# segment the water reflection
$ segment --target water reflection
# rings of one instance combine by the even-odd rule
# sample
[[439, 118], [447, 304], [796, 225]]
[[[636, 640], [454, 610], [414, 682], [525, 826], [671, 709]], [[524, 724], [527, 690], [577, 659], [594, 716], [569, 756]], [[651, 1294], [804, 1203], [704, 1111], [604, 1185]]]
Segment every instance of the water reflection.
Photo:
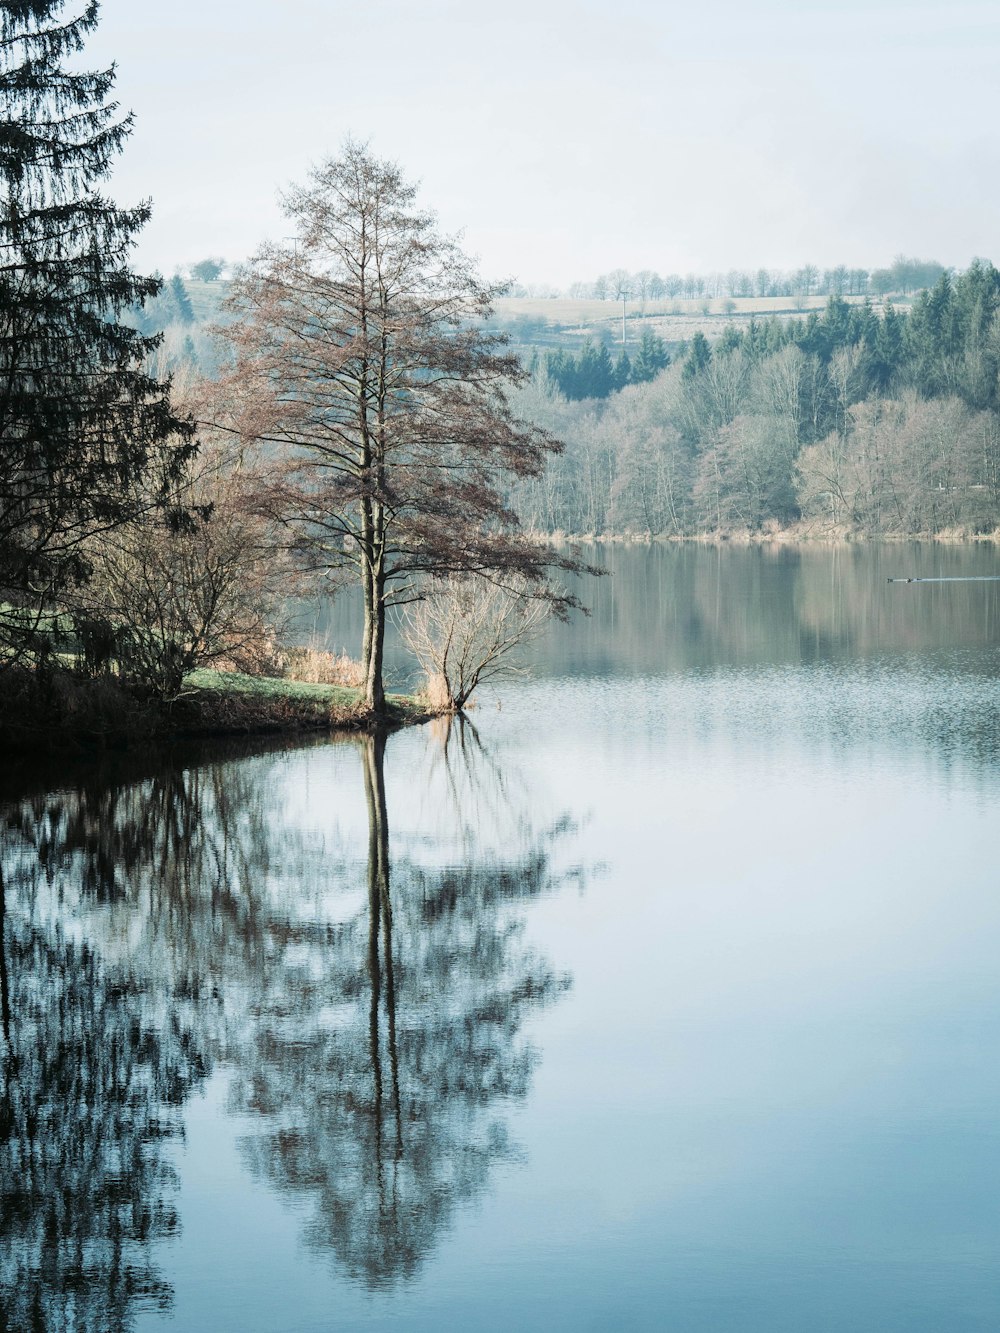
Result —
[[[363, 906], [337, 930], [336, 949], [312, 935], [273, 963], [266, 1003], [258, 1012], [253, 1033], [237, 1061], [242, 1074], [234, 1086], [234, 1105], [262, 1116], [268, 1126], [245, 1141], [245, 1154], [254, 1171], [282, 1190], [307, 1197], [314, 1207], [307, 1240], [316, 1247], [329, 1248], [352, 1277], [375, 1289], [411, 1276], [463, 1203], [486, 1189], [493, 1166], [515, 1154], [503, 1116], [506, 1105], [526, 1095], [535, 1052], [519, 1035], [528, 1013], [554, 999], [569, 982], [524, 944], [519, 904], [552, 888], [554, 880], [548, 849], [559, 833], [514, 829], [506, 853], [466, 854], [460, 862], [431, 866], [391, 855], [382, 738], [359, 741], [368, 819], [367, 890]], [[487, 762], [473, 775], [469, 760], [486, 757], [467, 727], [458, 746], [450, 746], [445, 771], [454, 777], [456, 751], [466, 778], [479, 783], [492, 772]]]
[[994, 645], [1000, 628], [1000, 583], [888, 585], [888, 576], [963, 576], [998, 572], [994, 545], [961, 545], [927, 542], [896, 543], [823, 546], [656, 545], [649, 547], [595, 547], [586, 558], [607, 569], [610, 577], [589, 582], [583, 593], [594, 614], [554, 628], [534, 650], [539, 668], [547, 675], [662, 674], [724, 667], [853, 660], [881, 653], [904, 654], [935, 648], [943, 644]]
[[[170, 1143], [183, 1135], [183, 1105], [214, 1067], [231, 1072], [231, 1108], [258, 1126], [244, 1136], [243, 1155], [254, 1176], [309, 1203], [308, 1243], [332, 1253], [351, 1277], [371, 1288], [390, 1285], [416, 1271], [463, 1204], [488, 1187], [493, 1166], [516, 1155], [505, 1111], [527, 1093], [535, 1054], [522, 1032], [528, 1014], [555, 999], [567, 984], [523, 939], [523, 903], [555, 886], [550, 848], [568, 832], [566, 823], [539, 830], [508, 809], [500, 771], [468, 729], [440, 739], [441, 810], [459, 786], [475, 789], [503, 836], [503, 849], [470, 843], [467, 828], [449, 841], [392, 854], [384, 738], [164, 771], [141, 779], [89, 780], [76, 789], [7, 804], [0, 839], [0, 992], [4, 1039], [0, 1109], [0, 1329], [123, 1329], [142, 1305], [169, 1309], [172, 1289], [158, 1266], [158, 1242], [180, 1227]], [[337, 787], [325, 828], [295, 817], [304, 785], [325, 766], [363, 788], [368, 844], [337, 827], [337, 809], [351, 794]]]
[[175, 1004], [165, 1022], [156, 986], [130, 966], [108, 965], [90, 941], [73, 937], [72, 926], [31, 910], [47, 877], [47, 808], [16, 811], [5, 828], [0, 859], [0, 957], [2, 964], [4, 1036], [0, 1098], [0, 1327], [11, 1330], [103, 1330], [129, 1327], [136, 1302], [168, 1307], [171, 1294], [153, 1259], [153, 1244], [177, 1230], [172, 1169], [163, 1152], [165, 1143], [181, 1132], [180, 1110], [188, 1093], [206, 1074], [208, 1056], [192, 1013]]

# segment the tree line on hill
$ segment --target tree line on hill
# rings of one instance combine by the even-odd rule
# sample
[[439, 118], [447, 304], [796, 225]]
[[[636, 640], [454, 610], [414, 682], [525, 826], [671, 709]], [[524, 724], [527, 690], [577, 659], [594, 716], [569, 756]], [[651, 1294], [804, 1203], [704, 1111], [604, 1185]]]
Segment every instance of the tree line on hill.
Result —
[[[593, 279], [572, 283], [565, 294], [572, 298], [638, 302], [684, 299], [808, 298], [814, 296], [907, 296], [934, 285], [945, 269], [939, 262], [898, 255], [889, 267], [871, 269], [841, 265], [823, 268], [808, 263], [791, 271], [764, 267], [702, 273], [662, 274], [650, 269], [635, 271], [616, 268]], [[553, 297], [561, 295], [554, 287], [517, 287], [512, 294], [524, 296]]]
[[905, 311], [831, 297], [825, 309], [802, 319], [751, 320], [745, 328], [729, 327], [714, 346], [699, 332], [675, 362], [648, 384], [633, 385], [603, 400], [571, 401], [542, 367], [520, 407], [568, 442], [545, 476], [519, 487], [516, 500], [525, 523], [547, 531], [668, 535], [755, 533], [805, 524], [813, 533], [882, 535], [993, 531], [1000, 523], [1000, 275], [991, 263], [978, 261], [956, 276], [945, 273]]

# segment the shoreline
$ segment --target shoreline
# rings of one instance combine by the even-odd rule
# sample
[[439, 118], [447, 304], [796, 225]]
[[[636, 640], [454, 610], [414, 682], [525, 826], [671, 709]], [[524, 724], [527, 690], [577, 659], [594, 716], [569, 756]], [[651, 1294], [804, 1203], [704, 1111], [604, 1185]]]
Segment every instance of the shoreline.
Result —
[[906, 543], [933, 543], [943, 545], [1000, 545], [1000, 528], [977, 534], [948, 531], [933, 533], [889, 534], [872, 535], [846, 530], [818, 533], [805, 528], [791, 527], [757, 532], [747, 530], [691, 534], [611, 533], [534, 533], [528, 534], [558, 547], [583, 544], [598, 545], [681, 545], [726, 546], [808, 545], [819, 546], [899, 545]]
[[226, 740], [336, 736], [385, 733], [431, 720], [437, 712], [417, 696], [388, 694], [386, 714], [373, 714], [363, 706], [360, 689], [211, 671], [194, 672], [189, 687], [177, 698], [168, 702], [142, 696], [114, 678], [86, 678], [66, 669], [54, 670], [42, 688], [33, 673], [23, 668], [11, 668], [0, 710], [0, 750], [12, 757], [75, 757], [148, 748], [164, 751], [175, 745]]

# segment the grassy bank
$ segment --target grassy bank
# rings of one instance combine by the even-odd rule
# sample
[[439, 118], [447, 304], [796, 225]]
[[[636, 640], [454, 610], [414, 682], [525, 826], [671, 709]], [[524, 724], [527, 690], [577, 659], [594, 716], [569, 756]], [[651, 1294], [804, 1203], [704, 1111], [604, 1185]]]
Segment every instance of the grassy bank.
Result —
[[184, 735], [237, 734], [249, 731], [295, 730], [363, 730], [382, 725], [402, 726], [426, 720], [432, 713], [425, 701], [410, 695], [387, 695], [387, 717], [377, 718], [366, 708], [360, 688], [202, 670], [187, 678], [185, 694], [170, 705], [174, 728]]
[[41, 673], [11, 667], [0, 678], [0, 743], [6, 750], [43, 752], [119, 748], [212, 737], [277, 734], [353, 732], [399, 727], [427, 720], [433, 711], [417, 696], [389, 695], [386, 715], [376, 717], [365, 707], [361, 690], [346, 687], [205, 670], [191, 674], [180, 697], [167, 702], [143, 695], [114, 677], [87, 678], [67, 669], [51, 668]]

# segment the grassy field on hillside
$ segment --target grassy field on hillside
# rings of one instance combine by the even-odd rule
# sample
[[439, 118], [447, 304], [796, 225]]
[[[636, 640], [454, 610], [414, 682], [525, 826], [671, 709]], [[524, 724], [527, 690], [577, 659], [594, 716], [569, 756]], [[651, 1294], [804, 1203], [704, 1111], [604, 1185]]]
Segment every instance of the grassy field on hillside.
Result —
[[[724, 299], [709, 298], [632, 301], [625, 304], [627, 347], [640, 342], [642, 328], [648, 328], [671, 345], [688, 340], [699, 331], [711, 340], [718, 338], [729, 324], [744, 325], [754, 318], [803, 318], [811, 311], [823, 311], [829, 298], [821, 295], [807, 298], [779, 297]], [[622, 337], [622, 304], [612, 300], [503, 297], [496, 302], [494, 323], [510, 332], [513, 344], [520, 349], [531, 347], [572, 347], [594, 338], [620, 345]], [[846, 297], [851, 304], [863, 302], [863, 297]]]
[[[762, 318], [778, 315], [800, 314], [810, 309], [824, 309], [827, 300], [825, 296], [799, 298], [779, 297], [668, 299], [628, 300], [626, 307], [628, 317], [655, 318], [690, 318], [707, 314], [712, 315], [733, 314], [746, 317], [753, 315]], [[497, 314], [503, 318], [541, 318], [564, 325], [621, 320], [622, 302], [613, 300], [562, 298], [503, 297], [496, 301]], [[858, 302], [864, 298], [848, 296], [847, 301]]]
[[213, 323], [219, 318], [222, 304], [228, 292], [230, 283], [224, 281], [206, 282], [184, 277], [184, 285], [188, 293], [197, 323]]

